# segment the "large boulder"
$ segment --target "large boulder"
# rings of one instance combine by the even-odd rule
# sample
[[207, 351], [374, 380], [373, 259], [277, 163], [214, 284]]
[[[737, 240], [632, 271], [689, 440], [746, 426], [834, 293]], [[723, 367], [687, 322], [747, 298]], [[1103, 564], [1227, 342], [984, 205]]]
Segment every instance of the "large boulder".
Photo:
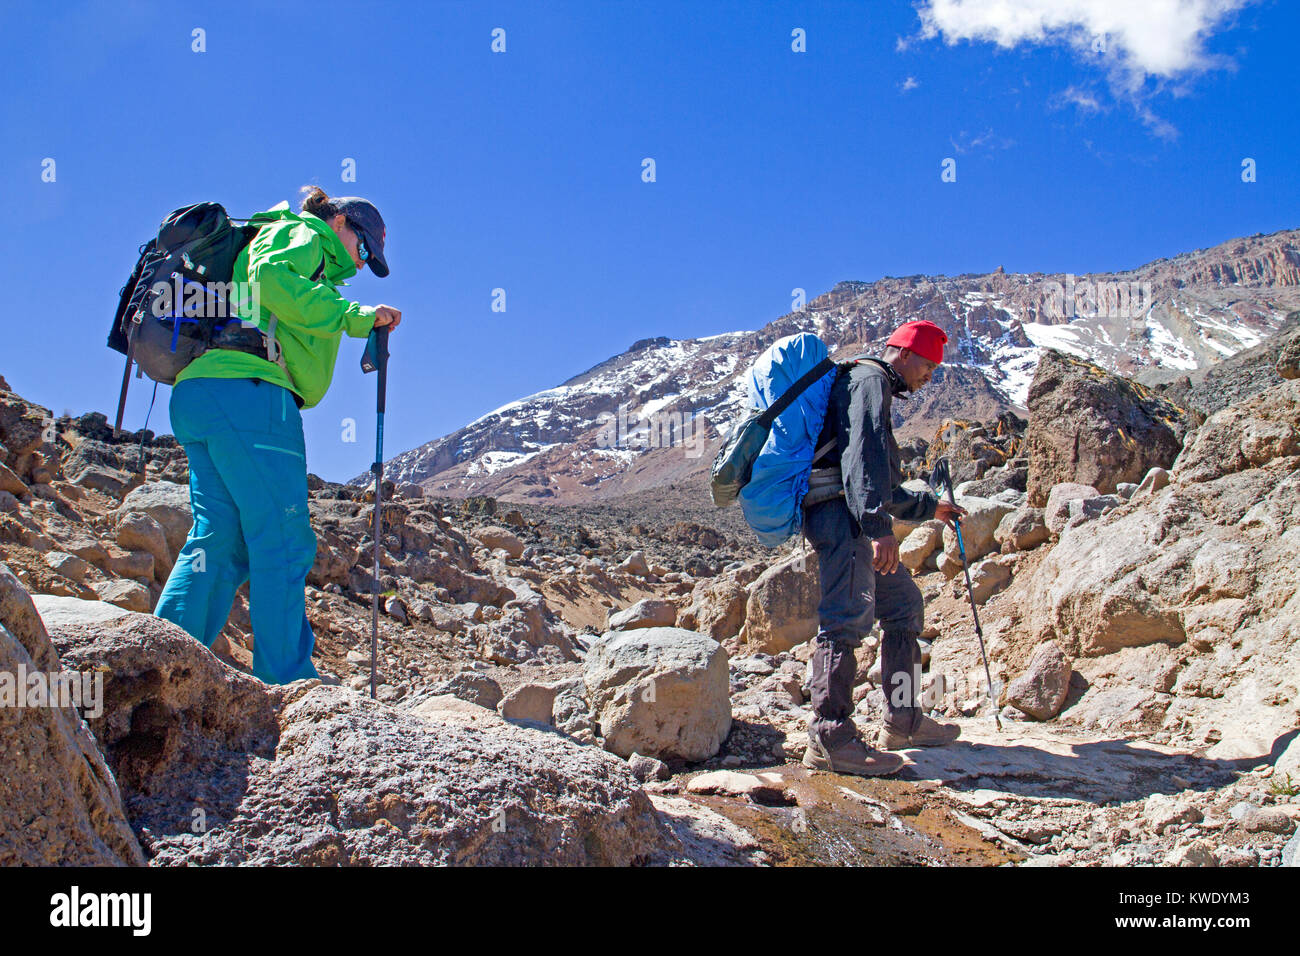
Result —
[[121, 787], [129, 815], [136, 825], [173, 825], [189, 831], [188, 812], [203, 802], [195, 798], [207, 791], [209, 773], [233, 773], [252, 756], [271, 756], [278, 729], [262, 682], [227, 667], [202, 644], [167, 620], [103, 603], [49, 595], [36, 595], [34, 601], [65, 664], [71, 670], [104, 675], [104, 709], [88, 721]]
[[818, 572], [818, 561], [815, 552], [800, 554], [772, 566], [762, 573], [749, 590], [744, 628], [746, 648], [750, 653], [781, 653], [809, 640], [816, 635], [819, 625], [817, 609], [821, 599]]
[[[1076, 530], [1067, 532], [1033, 572], [1019, 582], [1024, 600], [1020, 630], [1038, 640], [1055, 639], [1080, 670], [1079, 660], [1113, 654], [1124, 648], [1163, 644], [1179, 649], [1155, 725], [1174, 728], [1192, 742], [1210, 745], [1213, 756], [1250, 757], [1269, 753], [1276, 738], [1300, 724], [1294, 659], [1300, 628], [1300, 461], [1294, 438], [1295, 423], [1300, 419], [1300, 381], [1292, 379], [1214, 414], [1188, 441], [1169, 486], [1143, 499], [1127, 502]], [[1162, 690], [1140, 687], [1125, 691], [1141, 704]], [[1067, 713], [1090, 706], [1087, 696]]]
[[560, 735], [513, 726], [480, 707], [461, 702], [462, 710], [425, 708], [421, 715], [396, 710], [342, 688], [297, 684], [273, 691], [280, 734], [274, 758], [252, 763], [246, 778], [224, 789], [231, 810], [200, 836], [172, 832], [154, 839], [154, 865], [627, 865], [652, 861], [672, 845], [653, 808], [624, 763], [596, 748], [580, 746]]
[[128, 493], [114, 513], [118, 521], [134, 512], [139, 512], [150, 516], [162, 526], [168, 546], [174, 559], [183, 545], [193, 521], [188, 486], [169, 481], [160, 481], [143, 484]]
[[606, 634], [589, 648], [582, 676], [607, 749], [627, 759], [633, 752], [665, 759], [704, 760], [716, 754], [731, 728], [731, 716], [727, 656], [720, 644], [703, 635], [677, 628], [662, 627]]
[[[31, 598], [5, 565], [0, 564], [0, 776], [6, 789], [0, 804], [0, 866], [27, 865], [121, 866], [142, 864], [145, 858], [126, 818], [118, 785], [75, 705], [93, 714], [97, 699], [93, 673], [87, 681], [74, 672], [65, 672]], [[32, 698], [35, 687], [40, 687], [43, 697]]]
[[1187, 423], [1184, 411], [1144, 386], [1106, 371], [1091, 363], [1047, 349], [1040, 358], [1028, 396], [1029, 424], [1025, 437], [1025, 453], [1029, 459], [1028, 492], [1030, 505], [1043, 508], [1053, 484], [1076, 482], [1094, 486], [1101, 494], [1112, 493], [1120, 482], [1138, 482], [1152, 466], [1168, 467], [1180, 452]]

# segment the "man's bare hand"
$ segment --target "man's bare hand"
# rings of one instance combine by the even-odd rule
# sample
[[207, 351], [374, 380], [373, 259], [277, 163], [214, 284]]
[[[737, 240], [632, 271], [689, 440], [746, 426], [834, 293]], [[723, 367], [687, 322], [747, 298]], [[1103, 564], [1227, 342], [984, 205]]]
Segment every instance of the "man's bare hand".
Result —
[[936, 509], [935, 515], [936, 519], [940, 520], [949, 526], [953, 526], [954, 518], [958, 518], [966, 516], [967, 512], [965, 509], [945, 501], [940, 501]]
[[885, 537], [873, 540], [873, 569], [880, 574], [891, 574], [899, 567], [899, 545], [893, 534]]
[[379, 328], [387, 326], [391, 329], [395, 329], [400, 323], [402, 315], [400, 310], [384, 305], [377, 305], [376, 310], [374, 328]]

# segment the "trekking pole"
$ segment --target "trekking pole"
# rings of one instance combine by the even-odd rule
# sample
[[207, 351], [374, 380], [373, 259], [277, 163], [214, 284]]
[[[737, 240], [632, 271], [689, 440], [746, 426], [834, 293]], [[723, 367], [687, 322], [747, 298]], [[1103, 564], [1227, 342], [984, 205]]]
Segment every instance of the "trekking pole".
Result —
[[375, 458], [371, 470], [375, 477], [373, 534], [374, 544], [372, 594], [372, 630], [370, 672], [370, 691], [372, 699], [376, 698], [376, 687], [380, 582], [380, 556], [382, 521], [383, 426], [385, 412], [389, 327], [375, 327], [369, 334], [361, 362], [362, 374], [377, 371], [377, 417]]
[[[980, 649], [996, 726], [1000, 733], [1002, 729], [988, 661], [976, 604], [974, 598], [959, 517], [953, 514], [953, 523], [973, 614], [975, 630]], [[956, 507], [955, 496], [948, 462], [946, 458], [939, 458], [935, 465], [930, 478], [931, 486], [946, 490], [950, 505]]]

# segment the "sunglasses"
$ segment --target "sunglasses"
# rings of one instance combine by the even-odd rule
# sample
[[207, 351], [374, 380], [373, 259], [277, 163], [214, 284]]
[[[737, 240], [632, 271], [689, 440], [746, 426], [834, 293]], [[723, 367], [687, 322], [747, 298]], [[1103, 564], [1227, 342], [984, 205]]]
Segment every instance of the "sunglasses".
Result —
[[365, 242], [364, 234], [360, 228], [353, 222], [349, 218], [348, 223], [357, 237], [358, 256], [363, 263], [369, 260], [370, 254]]

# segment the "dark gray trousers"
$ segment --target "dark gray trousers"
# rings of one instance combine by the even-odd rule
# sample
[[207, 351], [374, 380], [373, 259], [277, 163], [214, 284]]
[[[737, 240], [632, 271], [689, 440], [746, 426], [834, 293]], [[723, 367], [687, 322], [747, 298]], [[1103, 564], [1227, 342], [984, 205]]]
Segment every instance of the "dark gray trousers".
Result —
[[872, 540], [856, 534], [846, 505], [842, 498], [810, 506], [805, 513], [805, 534], [819, 557], [821, 598], [818, 609], [820, 625], [812, 662], [810, 731], [829, 749], [853, 739], [858, 731], [851, 718], [853, 710], [852, 692], [856, 666], [854, 651], [879, 619], [882, 629], [881, 670], [886, 702], [886, 722], [893, 730], [910, 735], [923, 717], [920, 705], [921, 655], [917, 639], [924, 626], [924, 600], [909, 571], [901, 565], [893, 574], [879, 575], [872, 569]]

